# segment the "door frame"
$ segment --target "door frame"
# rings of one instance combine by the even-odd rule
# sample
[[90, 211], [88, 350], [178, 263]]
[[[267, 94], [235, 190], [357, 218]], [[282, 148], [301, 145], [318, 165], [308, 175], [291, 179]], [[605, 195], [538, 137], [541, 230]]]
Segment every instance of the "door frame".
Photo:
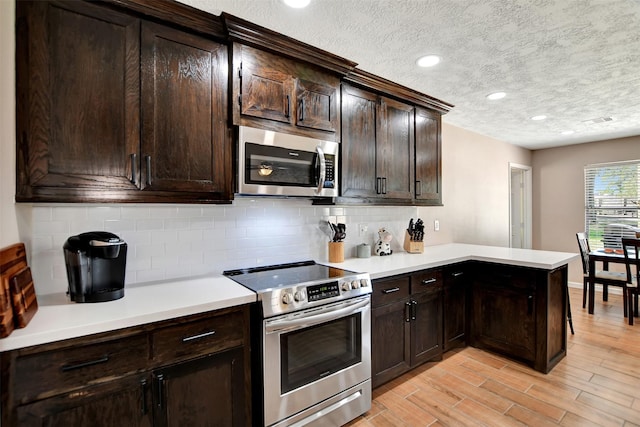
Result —
[[[523, 213], [524, 232], [522, 238], [522, 248], [531, 249], [532, 245], [532, 167], [530, 166], [509, 162], [509, 174], [508, 178], [509, 188], [509, 246], [514, 248], [513, 229], [513, 207], [514, 203], [521, 203]], [[523, 187], [519, 200], [514, 200], [513, 194], [512, 181], [513, 174], [519, 170], [523, 177]]]

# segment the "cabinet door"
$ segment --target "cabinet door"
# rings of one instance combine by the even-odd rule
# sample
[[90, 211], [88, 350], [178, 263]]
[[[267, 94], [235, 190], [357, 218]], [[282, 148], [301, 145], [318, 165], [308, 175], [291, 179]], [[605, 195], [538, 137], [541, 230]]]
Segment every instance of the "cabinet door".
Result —
[[139, 151], [139, 19], [85, 2], [48, 3], [50, 2], [16, 2], [18, 36], [16, 40], [17, 90], [17, 201], [77, 201], [81, 199], [100, 199], [105, 192], [138, 189], [132, 181], [131, 155]]
[[411, 366], [410, 329], [410, 316], [411, 302], [405, 299], [376, 308], [372, 309], [372, 333], [371, 337], [372, 359], [372, 384], [374, 388], [396, 377], [409, 370]]
[[473, 311], [472, 324], [474, 345], [499, 351], [511, 356], [529, 361], [535, 361], [536, 340], [535, 303], [535, 291], [520, 288], [475, 280], [473, 290]]
[[173, 191], [218, 192], [229, 195], [231, 185], [227, 169], [230, 165], [228, 134], [226, 127], [227, 112], [228, 60], [227, 46], [167, 27], [145, 22], [142, 27], [142, 166], [142, 189], [149, 191]]
[[299, 79], [296, 86], [297, 114], [296, 125], [298, 126], [333, 132], [337, 131], [338, 103], [339, 92], [336, 87], [321, 84]]
[[440, 284], [430, 286], [427, 291], [412, 296], [411, 305], [411, 365], [415, 366], [430, 360], [440, 360], [442, 356], [442, 288]]
[[440, 114], [421, 108], [416, 108], [415, 119], [415, 160], [416, 167], [415, 198], [418, 200], [427, 201], [431, 204], [438, 205], [442, 204], [442, 183], [441, 160], [441, 118]]
[[465, 345], [466, 325], [467, 275], [465, 267], [461, 266], [454, 268], [447, 268], [444, 273], [444, 286], [443, 291], [444, 297], [443, 336], [443, 351], [447, 351]]
[[415, 176], [414, 171], [414, 110], [413, 106], [383, 97], [380, 103], [380, 117], [377, 141], [376, 157], [377, 183], [377, 192], [385, 198], [404, 199], [413, 199], [414, 183]]
[[227, 426], [231, 427], [251, 425], [246, 412], [244, 378], [244, 360], [242, 348], [237, 348], [208, 356], [155, 371], [153, 375], [154, 413], [154, 426]]
[[341, 195], [345, 197], [378, 197], [376, 183], [377, 172], [376, 167], [377, 135], [378, 107], [378, 98], [375, 94], [346, 85], [342, 86], [342, 142], [341, 146], [342, 166]]
[[260, 60], [261, 56], [252, 55], [253, 49], [242, 47], [243, 52], [240, 72], [240, 111], [242, 115], [292, 124], [292, 115], [294, 106], [292, 96], [294, 92], [294, 78], [288, 73], [278, 67], [278, 62], [264, 61]]
[[90, 386], [61, 395], [18, 407], [17, 412], [17, 425], [28, 427], [61, 426], [59, 427], [78, 426], [107, 427], [120, 426], [151, 426], [151, 398], [148, 392], [148, 382], [145, 376], [136, 375], [122, 379], [108, 382], [95, 386]]

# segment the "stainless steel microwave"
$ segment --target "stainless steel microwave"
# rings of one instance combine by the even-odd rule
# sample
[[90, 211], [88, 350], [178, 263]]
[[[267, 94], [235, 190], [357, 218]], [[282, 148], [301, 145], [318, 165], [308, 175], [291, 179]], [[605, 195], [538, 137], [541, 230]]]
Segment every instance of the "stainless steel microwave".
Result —
[[236, 192], [241, 195], [301, 196], [312, 197], [338, 197], [338, 167], [339, 143], [243, 126], [239, 126], [237, 154], [238, 158], [238, 171], [236, 185]]

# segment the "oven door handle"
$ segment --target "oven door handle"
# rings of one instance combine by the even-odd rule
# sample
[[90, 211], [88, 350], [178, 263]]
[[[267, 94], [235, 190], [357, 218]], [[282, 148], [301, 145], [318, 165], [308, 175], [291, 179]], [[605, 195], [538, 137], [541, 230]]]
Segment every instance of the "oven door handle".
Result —
[[362, 311], [362, 309], [370, 304], [370, 300], [368, 296], [366, 299], [347, 303], [344, 307], [334, 310], [332, 310], [317, 314], [311, 314], [293, 319], [286, 318], [273, 320], [265, 322], [265, 334], [274, 333], [294, 329], [299, 329], [302, 327], [307, 327], [322, 323], [331, 320], [336, 319]]

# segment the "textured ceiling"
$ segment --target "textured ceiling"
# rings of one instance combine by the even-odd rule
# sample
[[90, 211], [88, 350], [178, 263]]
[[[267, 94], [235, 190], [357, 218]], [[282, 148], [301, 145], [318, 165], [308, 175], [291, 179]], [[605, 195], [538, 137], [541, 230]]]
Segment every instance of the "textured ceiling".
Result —
[[[636, 135], [640, 135], [640, 0], [313, 0], [306, 9], [291, 9], [278, 0], [182, 0], [187, 4], [217, 15], [223, 11], [356, 62], [359, 68], [455, 105], [443, 119], [447, 123], [523, 147], [534, 149]], [[439, 54], [444, 60], [435, 67], [421, 70], [414, 61], [424, 54]], [[496, 91], [507, 91], [507, 97], [498, 101], [487, 101], [486, 95]], [[614, 120], [591, 124], [584, 122], [609, 116]], [[534, 115], [547, 115], [544, 121], [529, 120]], [[561, 135], [566, 130], [576, 131], [571, 135]]]

